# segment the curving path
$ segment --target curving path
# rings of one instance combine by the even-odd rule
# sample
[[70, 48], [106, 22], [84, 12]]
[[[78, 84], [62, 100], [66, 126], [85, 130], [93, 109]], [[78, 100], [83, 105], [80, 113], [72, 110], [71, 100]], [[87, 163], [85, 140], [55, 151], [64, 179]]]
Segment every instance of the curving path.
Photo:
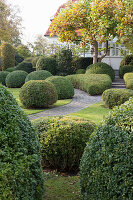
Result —
[[28, 115], [29, 119], [31, 120], [36, 119], [41, 117], [54, 116], [58, 116], [70, 114], [78, 111], [88, 107], [89, 106], [98, 102], [100, 102], [102, 101], [102, 97], [101, 95], [93, 96], [89, 96], [86, 92], [76, 89], [75, 90], [75, 94], [72, 100], [72, 102], [66, 105], [58, 107], [52, 108], [53, 109], [46, 110], [42, 112], [30, 115]]

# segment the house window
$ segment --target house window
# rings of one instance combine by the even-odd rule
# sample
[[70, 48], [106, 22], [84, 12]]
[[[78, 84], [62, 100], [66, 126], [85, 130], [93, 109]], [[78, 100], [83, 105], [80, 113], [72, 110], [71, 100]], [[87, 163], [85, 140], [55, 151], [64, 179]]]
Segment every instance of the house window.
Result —
[[112, 55], [113, 56], [119, 56], [119, 45], [114, 43], [113, 42]]

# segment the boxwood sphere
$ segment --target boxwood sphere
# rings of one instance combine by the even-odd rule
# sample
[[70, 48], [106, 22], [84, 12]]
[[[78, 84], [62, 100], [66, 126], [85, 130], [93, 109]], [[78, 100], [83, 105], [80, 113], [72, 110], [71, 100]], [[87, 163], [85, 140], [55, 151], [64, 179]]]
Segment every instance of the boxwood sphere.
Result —
[[115, 79], [115, 73], [112, 67], [109, 65], [105, 63], [99, 62], [100, 63], [96, 63], [88, 66], [86, 72], [86, 74], [107, 74], [111, 77], [112, 81]]
[[85, 200], [93, 200], [99, 200], [97, 199], [104, 200], [133, 200], [133, 97], [129, 101], [123, 104], [119, 107], [115, 107], [109, 115], [97, 129], [88, 142], [81, 160], [80, 167], [81, 187], [82, 199]]
[[74, 88], [72, 84], [69, 80], [64, 77], [60, 76], [52, 76], [46, 79], [46, 81], [48, 81], [52, 83], [56, 88], [58, 95], [58, 99], [68, 99], [73, 97], [74, 93]]
[[25, 82], [32, 80], [44, 80], [49, 77], [53, 75], [48, 71], [46, 70], [39, 70], [37, 71], [36, 71], [29, 73], [25, 80]]
[[10, 88], [19, 88], [25, 83], [25, 79], [28, 74], [27, 72], [19, 70], [15, 70], [17, 71], [14, 71], [8, 74], [6, 78], [6, 86]]
[[0, 83], [3, 83], [1, 84], [6, 85], [6, 81], [5, 83], [6, 78], [9, 73], [9, 72], [4, 71], [0, 71]]
[[30, 73], [34, 71], [32, 64], [32, 63], [24, 61], [20, 63], [16, 66], [16, 70], [22, 70], [28, 72], [26, 73]]
[[19, 96], [21, 103], [25, 106], [23, 107], [30, 108], [46, 108], [48, 107], [57, 101], [58, 97], [57, 92], [55, 86], [51, 83], [45, 81], [37, 80], [31, 80], [33, 81], [28, 81], [28, 82], [24, 84], [20, 90]]
[[40, 146], [34, 129], [29, 120], [24, 113], [19, 107], [15, 99], [9, 91], [4, 87], [0, 84], [0, 200], [18, 200], [22, 199], [29, 200], [42, 200], [43, 192], [44, 188], [43, 187], [43, 177], [41, 165]]
[[44, 165], [44, 167], [49, 167], [60, 170], [67, 171], [72, 171], [76, 172], [79, 168], [79, 164], [85, 145], [94, 129], [94, 124], [87, 120], [87, 119], [68, 117], [56, 117], [52, 118], [44, 118], [38, 119], [33, 121], [33, 125], [34, 125], [40, 139], [41, 147], [42, 160]]

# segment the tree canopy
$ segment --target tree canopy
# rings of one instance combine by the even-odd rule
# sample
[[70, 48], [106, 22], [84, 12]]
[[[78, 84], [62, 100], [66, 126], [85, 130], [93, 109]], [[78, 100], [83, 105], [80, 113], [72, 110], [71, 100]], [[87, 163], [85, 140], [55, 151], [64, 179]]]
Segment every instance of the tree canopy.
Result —
[[92, 45], [94, 50], [94, 54], [93, 61], [94, 63], [98, 61], [98, 43], [106, 42], [106, 48], [104, 53], [101, 57], [101, 59], [106, 55], [108, 47], [108, 41], [116, 37], [118, 38], [118, 41], [122, 42], [128, 46], [132, 48], [131, 45], [131, 40], [133, 33], [133, 3], [129, 0], [78, 0], [74, 3], [69, 0], [65, 8], [55, 17], [51, 24], [51, 35], [58, 35], [60, 41], [64, 42], [68, 42], [79, 41], [83, 44], [87, 44], [85, 43], [88, 42]]

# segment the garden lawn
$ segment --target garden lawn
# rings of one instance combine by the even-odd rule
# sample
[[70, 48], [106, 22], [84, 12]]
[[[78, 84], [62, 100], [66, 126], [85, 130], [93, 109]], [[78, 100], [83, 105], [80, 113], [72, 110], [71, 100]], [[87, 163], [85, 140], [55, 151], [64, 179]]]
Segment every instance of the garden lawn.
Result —
[[103, 119], [111, 110], [106, 108], [105, 107], [103, 102], [99, 102], [101, 103], [97, 103], [90, 106], [89, 107], [74, 113], [70, 114], [70, 116], [72, 116], [86, 118], [91, 121], [95, 123], [95, 124], [99, 124]]
[[[28, 115], [36, 113], [41, 112], [48, 109], [49, 108], [46, 109], [25, 109], [21, 103], [19, 99], [19, 92], [20, 88], [7, 88], [13, 95], [16, 99], [19, 105], [22, 109], [23, 111], [24, 109], [25, 114]], [[71, 99], [68, 99], [64, 100], [59, 100], [54, 104], [50, 107], [51, 108], [55, 107], [62, 106], [71, 102], [73, 100]]]

